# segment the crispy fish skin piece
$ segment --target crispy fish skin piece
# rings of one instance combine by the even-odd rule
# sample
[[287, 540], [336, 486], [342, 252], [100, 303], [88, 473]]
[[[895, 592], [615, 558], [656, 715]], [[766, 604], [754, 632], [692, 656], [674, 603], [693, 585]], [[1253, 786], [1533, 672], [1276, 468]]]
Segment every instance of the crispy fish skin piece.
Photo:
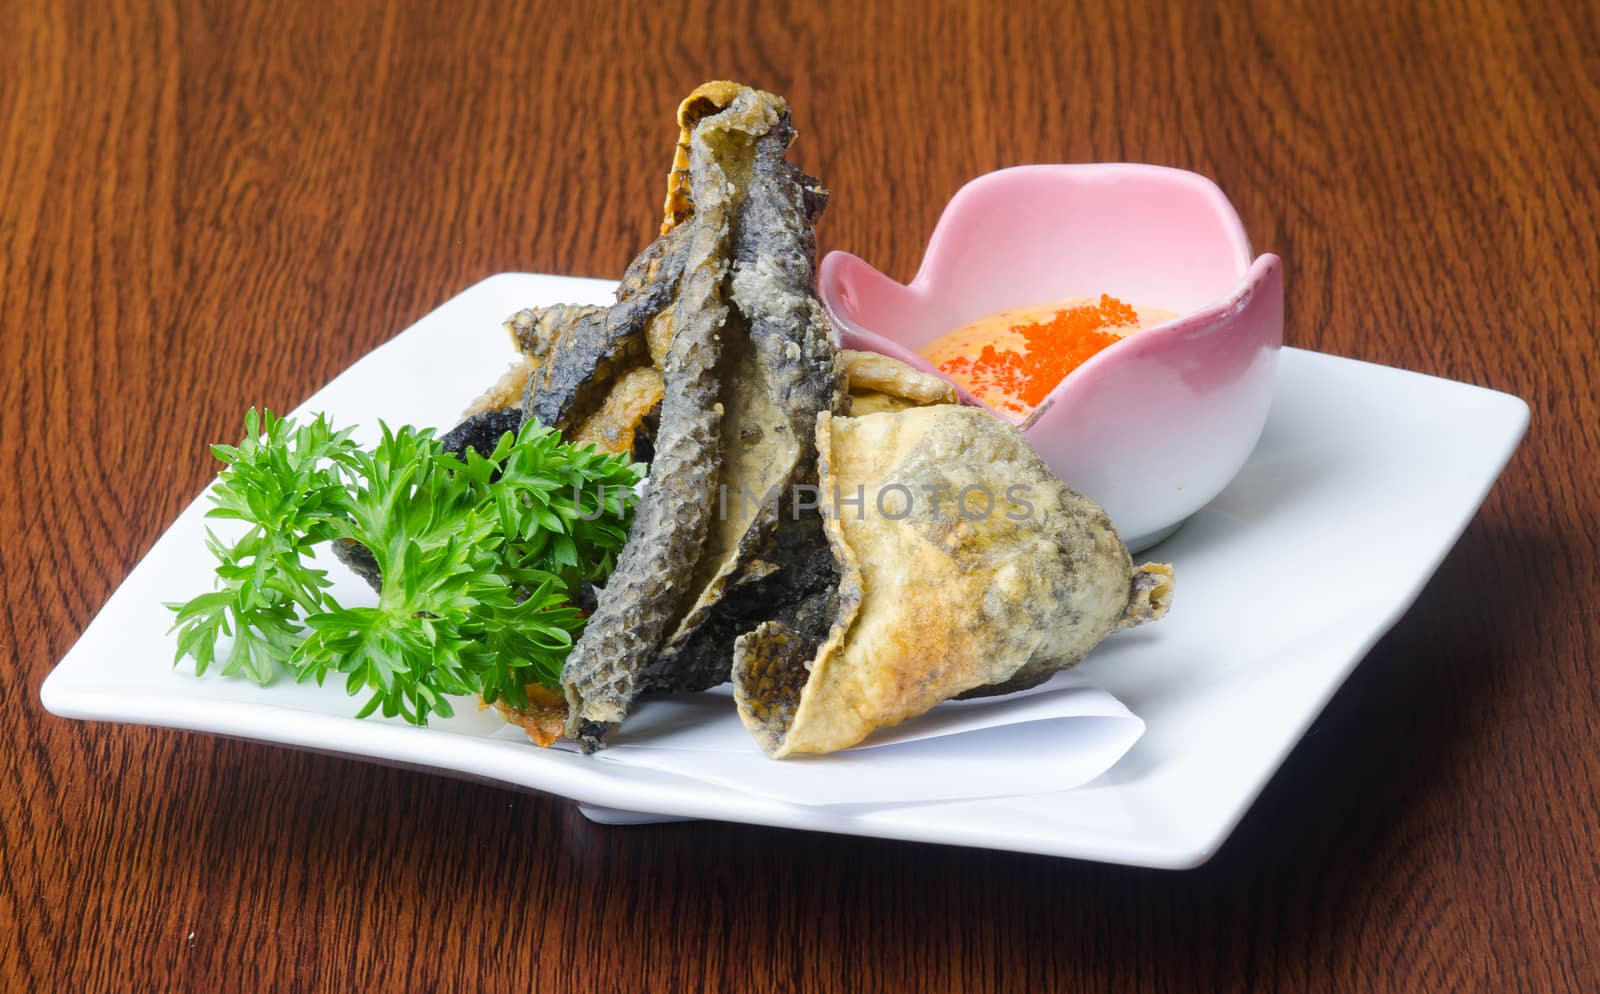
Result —
[[530, 381], [552, 349], [556, 340], [582, 317], [606, 310], [604, 305], [557, 304], [545, 307], [520, 310], [505, 321], [504, 326], [521, 356], [488, 388], [468, 405], [461, 416], [464, 420], [490, 410], [498, 410], [521, 405]]
[[535, 743], [542, 747], [549, 747], [561, 736], [565, 726], [567, 710], [567, 702], [560, 692], [537, 684], [529, 684], [524, 688], [529, 702], [525, 707], [511, 705], [503, 699], [495, 701], [493, 706], [507, 722], [520, 726]]
[[899, 360], [883, 354], [862, 350], [840, 349], [838, 355], [839, 369], [851, 393], [878, 393], [905, 400], [916, 406], [958, 403], [958, 395], [954, 385], [940, 377], [915, 368]]
[[664, 383], [660, 372], [651, 365], [632, 369], [618, 377], [598, 409], [568, 434], [568, 441], [581, 445], [592, 445], [604, 451], [618, 454], [634, 452], [637, 434], [646, 417], [660, 406], [664, 392]]
[[441, 448], [465, 462], [467, 449], [472, 449], [482, 456], [488, 456], [506, 433], [518, 433], [524, 420], [520, 410], [513, 405], [508, 407], [480, 412], [467, 417], [440, 438]]
[[[731, 295], [735, 310], [725, 335], [722, 438], [723, 459], [718, 506], [692, 586], [696, 597], [651, 669], [671, 685], [674, 655], [709, 617], [731, 584], [759, 575], [767, 568], [756, 552], [770, 542], [791, 488], [804, 477], [811, 479], [815, 460], [814, 429], [818, 412], [834, 410], [842, 392], [828, 320], [815, 293], [815, 247], [804, 190], [816, 183], [787, 161], [784, 153], [793, 136], [786, 113], [776, 127], [756, 140], [755, 160], [734, 225]], [[725, 643], [726, 666], [731, 666], [731, 640]]]
[[522, 356], [515, 362], [488, 388], [471, 402], [462, 412], [461, 418], [465, 420], [485, 412], [499, 410], [514, 406], [519, 407], [526, 388], [527, 382], [536, 367], [532, 357]]
[[859, 417], [874, 413], [901, 411], [922, 406], [911, 400], [876, 391], [857, 392], [853, 391], [848, 394], [847, 415]]
[[[1161, 619], [1169, 608], [1173, 589], [1173, 570], [1170, 564], [1147, 562], [1133, 570], [1129, 601], [1111, 631], [1120, 631]], [[1046, 655], [1037, 657], [1020, 668], [1007, 680], [976, 687], [957, 695], [959, 699], [971, 699], [1001, 695], [1034, 687], [1046, 680], [1057, 672], [1081, 661], [1082, 655], [1064, 662]], [[1083, 650], [1086, 654], [1091, 645]]]
[[680, 129], [672, 166], [668, 176], [668, 187], [663, 210], [664, 218], [660, 231], [663, 236], [694, 214], [696, 204], [692, 188], [692, 150], [695, 124], [706, 115], [705, 107], [726, 108], [732, 105], [738, 96], [749, 88], [736, 82], [721, 80], [708, 82], [698, 87], [681, 103], [678, 114]]
[[517, 312], [503, 323], [517, 350], [540, 366], [547, 359], [557, 341], [580, 320], [603, 313], [608, 305], [557, 304], [536, 308], [526, 308]]
[[918, 369], [891, 357], [874, 352], [857, 350], [840, 350], [838, 355], [841, 375], [847, 386], [847, 414], [857, 417], [872, 413], [904, 410], [919, 406], [959, 403], [959, 398], [954, 386], [942, 378]]
[[614, 381], [627, 371], [650, 362], [647, 334], [662, 313], [670, 309], [684, 269], [685, 235], [670, 232], [655, 240], [629, 264], [616, 292], [616, 302], [610, 306], [563, 305], [520, 311], [506, 323], [518, 348], [532, 359], [532, 367], [524, 385], [522, 405], [526, 415], [565, 432], [601, 405]]
[[[505, 323], [523, 358], [472, 405], [467, 414], [508, 406], [507, 396], [515, 391], [516, 402], [532, 406], [548, 417], [566, 417], [561, 426], [569, 440], [596, 445], [610, 452], [629, 452], [659, 404], [663, 389], [659, 365], [664, 365], [673, 308], [664, 305], [651, 314], [660, 294], [674, 290], [682, 268], [682, 238], [659, 238], [631, 263], [619, 286], [617, 306], [561, 304], [520, 311]], [[560, 377], [535, 375], [553, 358], [568, 361]], [[596, 337], [613, 322], [628, 330], [609, 344]], [[567, 378], [583, 375], [586, 368], [591, 379], [582, 386], [567, 388]]]
[[788, 501], [780, 503], [778, 527], [769, 546], [760, 550], [701, 624], [682, 643], [652, 660], [640, 678], [644, 689], [674, 692], [697, 692], [729, 681], [736, 639], [765, 622], [779, 623], [819, 644], [837, 617], [839, 576], [816, 508], [796, 508]]
[[826, 639], [810, 657], [803, 654], [804, 637], [779, 625], [766, 625], [736, 642], [733, 674], [738, 712], [762, 748], [774, 757], [828, 752], [855, 745], [874, 730], [923, 713], [944, 700], [983, 688], [1020, 689], [1076, 664], [1108, 633], [1164, 615], [1171, 596], [1171, 568], [1158, 564], [1136, 569], [1104, 510], [1054, 477], [1013, 426], [980, 409], [943, 405], [855, 418], [819, 417], [819, 466], [825, 492], [868, 493], [861, 513], [824, 501], [824, 519], [839, 568], [839, 615]]
[[352, 539], [340, 539], [331, 543], [331, 549], [337, 559], [364, 581], [376, 592], [381, 592], [382, 580], [381, 570], [375, 557], [367, 547]]
[[683, 238], [683, 268], [673, 307], [673, 332], [663, 371], [664, 393], [650, 480], [619, 560], [563, 670], [562, 683], [569, 705], [566, 733], [592, 751], [608, 726], [624, 719], [634, 697], [639, 670], [655, 652], [683, 602], [682, 578], [692, 575], [703, 546], [720, 463], [717, 367], [721, 349], [720, 332], [730, 313], [724, 290], [728, 273], [732, 224], [758, 137], [775, 127], [784, 107], [779, 99], [745, 88], [724, 107], [696, 92], [680, 108], [680, 123], [694, 128], [689, 169], [694, 214], [670, 234]]
[[669, 304], [677, 286], [677, 271], [673, 270], [668, 277], [635, 296], [621, 298], [615, 305], [602, 311], [584, 314], [554, 341], [550, 351], [526, 383], [523, 406], [525, 415], [564, 432], [598, 406], [615, 375], [648, 359], [645, 331], [657, 312]]

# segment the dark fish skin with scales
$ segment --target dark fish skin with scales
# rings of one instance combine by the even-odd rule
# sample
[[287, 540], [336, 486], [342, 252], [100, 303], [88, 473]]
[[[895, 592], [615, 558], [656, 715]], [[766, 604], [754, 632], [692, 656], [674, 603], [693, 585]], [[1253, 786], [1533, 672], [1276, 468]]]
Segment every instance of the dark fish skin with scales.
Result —
[[780, 525], [769, 547], [761, 551], [761, 561], [775, 568], [758, 578], [733, 585], [711, 611], [709, 617], [677, 646], [660, 654], [647, 665], [640, 679], [644, 691], [676, 693], [701, 691], [729, 681], [736, 640], [766, 621], [778, 622], [817, 645], [826, 636], [838, 613], [837, 598], [839, 579], [836, 560], [823, 531], [820, 515], [813, 509], [794, 512], [788, 503], [780, 508]]
[[[727, 574], [705, 590], [668, 643], [648, 666], [646, 682], [650, 688], [677, 691], [699, 689], [726, 681], [732, 664], [734, 638], [775, 616], [820, 638], [832, 620], [806, 608], [837, 586], [833, 562], [814, 511], [794, 513], [788, 496], [796, 482], [815, 479], [815, 424], [819, 411], [839, 409], [842, 393], [829, 326], [815, 294], [815, 242], [811, 224], [825, 202], [825, 191], [784, 157], [792, 134], [786, 114], [777, 127], [758, 140], [748, 194], [741, 204], [734, 232], [732, 285], [736, 316], [743, 317], [754, 367], [744, 372], [753, 381], [743, 386], [759, 391], [777, 423], [767, 426], [788, 437], [785, 445], [773, 445], [755, 480], [737, 478], [738, 464], [725, 459], [721, 482], [727, 494], [764, 493], [774, 485], [785, 498], [764, 508], [728, 555]], [[725, 449], [737, 440], [724, 438]]]
[[[709, 222], [719, 223], [720, 362], [709, 373], [714, 416], [706, 423], [710, 446], [691, 467], [665, 463], [673, 373], [671, 354], [651, 485], [683, 512], [691, 495], [704, 498], [706, 512], [718, 481], [735, 494], [748, 482], [756, 493], [784, 492], [815, 469], [814, 428], [818, 412], [837, 409], [842, 393], [828, 321], [815, 294], [815, 245], [810, 223], [825, 203], [826, 191], [784, 158], [793, 133], [783, 101], [747, 89], [703, 126], [726, 119], [727, 134], [743, 140], [722, 150], [730, 169], [734, 202], [703, 201], [706, 189], [720, 196], [697, 128], [690, 173], [694, 210], [674, 232], [690, 231], [700, 246]], [[648, 493], [618, 566], [562, 676], [571, 706], [568, 733], [577, 735], [586, 749], [597, 748], [608, 726], [622, 720], [640, 689], [682, 690], [712, 685], [728, 679], [735, 638], [775, 614], [800, 631], [823, 633], [831, 622], [836, 575], [815, 515], [792, 515], [787, 497], [734, 524], [700, 518], [692, 555], [674, 548], [676, 540], [691, 537], [680, 515], [666, 534], [643, 519], [657, 493]], [[683, 323], [701, 319], [688, 293], [694, 279], [712, 273], [712, 256], [691, 255], [674, 313], [673, 352], [696, 330]]]
[[470, 416], [441, 437], [441, 445], [444, 451], [464, 460], [467, 449], [472, 449], [483, 456], [488, 456], [505, 433], [519, 431], [524, 419], [521, 411], [513, 407], [503, 410], [489, 410]]
[[747, 160], [764, 115], [755, 92], [746, 90], [727, 108], [698, 121], [690, 175], [696, 213], [682, 225], [685, 265], [673, 306], [673, 335], [663, 368], [664, 392], [650, 480], [617, 565], [563, 670], [562, 682], [569, 704], [567, 732], [587, 750], [598, 748], [605, 730], [624, 719], [636, 693], [638, 673], [655, 652], [680, 607], [683, 577], [692, 575], [703, 546], [720, 464], [717, 366], [721, 353], [721, 333], [729, 315], [726, 293], [732, 220], [737, 204], [729, 199], [742, 177], [729, 178], [723, 164]]
[[631, 263], [617, 292], [617, 303], [604, 309], [572, 308], [563, 314], [569, 322], [557, 332], [524, 391], [523, 414], [564, 432], [598, 405], [615, 376], [626, 368], [648, 360], [645, 331], [654, 317], [672, 304], [684, 271], [688, 227], [681, 227], [657, 239]]

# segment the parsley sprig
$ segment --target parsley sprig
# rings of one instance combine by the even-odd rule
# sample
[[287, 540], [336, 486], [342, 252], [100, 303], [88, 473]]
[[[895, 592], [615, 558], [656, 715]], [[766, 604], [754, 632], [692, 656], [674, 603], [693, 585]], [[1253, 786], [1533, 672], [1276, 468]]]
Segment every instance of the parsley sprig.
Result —
[[[639, 468], [618, 457], [563, 443], [556, 432], [533, 422], [503, 436], [488, 457], [469, 449], [464, 462], [444, 450], [431, 429], [383, 427], [378, 446], [366, 451], [321, 416], [304, 425], [252, 410], [246, 416], [246, 436], [239, 445], [212, 447], [223, 466], [208, 516], [245, 522], [245, 533], [229, 544], [208, 529], [208, 546], [218, 560], [216, 589], [176, 605], [177, 659], [193, 657], [198, 676], [217, 664], [223, 673], [266, 683], [285, 665], [300, 682], [342, 673], [350, 695], [370, 694], [360, 714], [379, 712], [421, 724], [432, 714], [451, 715], [450, 695], [472, 694], [525, 706], [527, 684], [558, 685], [561, 666], [584, 620], [569, 598], [579, 583], [604, 580], [625, 540]], [[310, 563], [315, 545], [330, 541], [358, 542], [371, 552], [384, 581], [376, 606], [344, 606], [331, 597], [328, 575]]]

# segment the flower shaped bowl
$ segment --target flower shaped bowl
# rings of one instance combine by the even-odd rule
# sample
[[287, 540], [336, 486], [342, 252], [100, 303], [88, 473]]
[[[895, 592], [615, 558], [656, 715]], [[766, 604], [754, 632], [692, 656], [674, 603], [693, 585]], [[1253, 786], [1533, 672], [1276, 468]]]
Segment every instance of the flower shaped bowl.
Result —
[[[1175, 311], [1179, 318], [1132, 334], [1095, 355], [1063, 380], [1020, 427], [1030, 444], [1062, 479], [1106, 508], [1131, 550], [1157, 543], [1220, 492], [1244, 464], [1265, 425], [1283, 322], [1282, 262], [1272, 254], [1255, 258], [1237, 213], [1214, 182], [1188, 171], [1141, 164], [1028, 165], [993, 172], [968, 183], [953, 197], [936, 226], [917, 276], [904, 286], [848, 252], [825, 256], [819, 270], [819, 293], [845, 347], [881, 352], [937, 374], [918, 351], [942, 334], [998, 311], [1074, 296], [1108, 294], [1127, 302]], [[964, 402], [980, 403], [962, 390]]]

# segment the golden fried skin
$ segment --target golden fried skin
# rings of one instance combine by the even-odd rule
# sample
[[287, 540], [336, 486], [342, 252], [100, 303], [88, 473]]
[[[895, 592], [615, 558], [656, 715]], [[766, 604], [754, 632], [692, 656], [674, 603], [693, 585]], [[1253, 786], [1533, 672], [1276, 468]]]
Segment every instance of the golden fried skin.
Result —
[[[978, 408], [942, 405], [858, 417], [819, 417], [818, 443], [825, 523], [840, 568], [839, 618], [813, 657], [799, 654], [792, 634], [766, 626], [740, 639], [735, 651], [734, 682], [741, 717], [764, 749], [774, 756], [835, 751], [858, 743], [874, 730], [923, 713], [946, 699], [990, 687], [1020, 688], [1078, 663], [1091, 648], [1114, 630], [1161, 616], [1170, 597], [1170, 568], [1135, 568], [1104, 510], [1057, 479], [1027, 445], [1015, 427]], [[860, 494], [865, 498], [860, 507], [837, 501]]]
[[570, 441], [582, 445], [592, 445], [610, 453], [632, 453], [638, 430], [648, 416], [660, 405], [665, 390], [660, 372], [651, 365], [630, 370], [616, 380], [598, 410], [585, 419], [569, 437]]
[[840, 372], [852, 393], [879, 393], [905, 400], [916, 406], [958, 403], [956, 387], [941, 377], [915, 368], [897, 359], [875, 352], [845, 349], [837, 353]]

